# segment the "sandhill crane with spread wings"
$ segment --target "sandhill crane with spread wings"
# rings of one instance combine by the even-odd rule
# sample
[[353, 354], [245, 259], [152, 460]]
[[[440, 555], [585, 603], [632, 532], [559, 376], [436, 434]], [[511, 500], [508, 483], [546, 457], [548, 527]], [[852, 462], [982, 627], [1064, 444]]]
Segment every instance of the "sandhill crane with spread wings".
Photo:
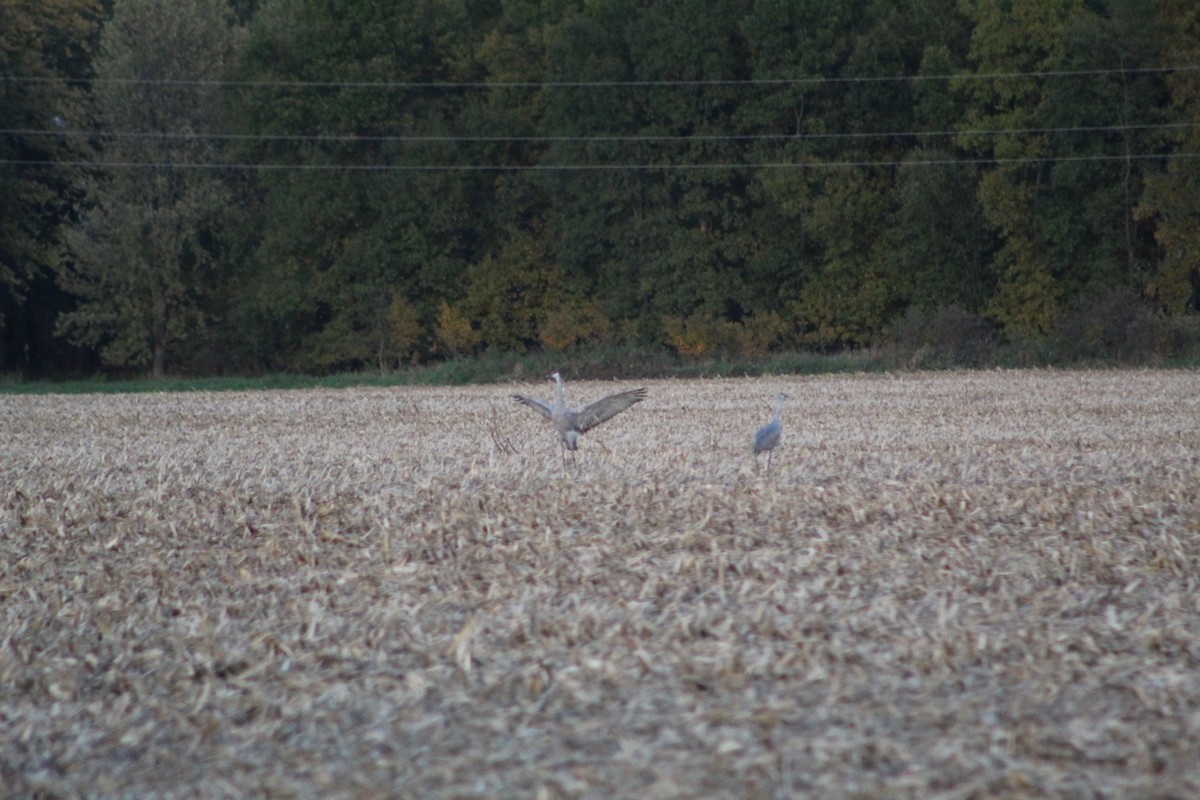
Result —
[[768, 452], [768, 473], [770, 472], [773, 450], [781, 443], [782, 433], [781, 414], [783, 402], [787, 396], [780, 392], [776, 398], [775, 410], [771, 420], [756, 432], [753, 444], [753, 451], [757, 468], [757, 459], [759, 454], [764, 451]]
[[551, 421], [558, 434], [564, 469], [566, 465], [566, 450], [577, 451], [577, 437], [646, 398], [646, 389], [641, 388], [610, 395], [575, 409], [568, 407], [565, 401], [563, 379], [558, 371], [546, 376], [555, 382], [555, 402], [551, 404], [518, 394], [513, 395], [514, 399], [538, 412]]

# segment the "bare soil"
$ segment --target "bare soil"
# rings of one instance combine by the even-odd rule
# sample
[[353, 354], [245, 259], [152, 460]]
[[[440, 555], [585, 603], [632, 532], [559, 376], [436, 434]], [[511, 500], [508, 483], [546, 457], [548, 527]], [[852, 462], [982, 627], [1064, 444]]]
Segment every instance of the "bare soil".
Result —
[[[1187, 798], [1200, 796], [1200, 377], [1193, 371], [999, 372], [648, 382], [649, 399], [582, 437], [576, 464], [565, 471], [549, 424], [508, 397], [514, 391], [550, 398], [550, 385], [95, 396], [0, 396], [0, 795], [16, 797], [629, 798]], [[770, 473], [749, 452], [776, 392], [787, 391], [783, 438]], [[567, 383], [568, 401], [579, 403], [641, 383]]]

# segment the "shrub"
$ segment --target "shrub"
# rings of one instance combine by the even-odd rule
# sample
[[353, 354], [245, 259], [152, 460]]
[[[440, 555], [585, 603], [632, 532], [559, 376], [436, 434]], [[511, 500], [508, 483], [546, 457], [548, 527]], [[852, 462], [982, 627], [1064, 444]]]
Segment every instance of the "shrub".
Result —
[[781, 316], [773, 312], [762, 313], [744, 318], [733, 330], [739, 356], [760, 357], [779, 344], [788, 329], [788, 324]]
[[1106, 291], [1077, 299], [1057, 326], [1055, 337], [1059, 358], [1065, 362], [1100, 361], [1127, 363], [1140, 363], [1168, 356], [1171, 349], [1164, 317], [1158, 314], [1133, 290], [1121, 286]]
[[667, 315], [662, 316], [663, 328], [667, 344], [682, 356], [698, 357], [712, 354], [717, 351], [726, 350], [736, 337], [734, 324], [702, 311], [697, 311], [684, 318]]
[[732, 354], [752, 358], [762, 357], [770, 350], [780, 344], [788, 329], [788, 323], [778, 314], [771, 312], [749, 316], [739, 322], [732, 322], [715, 315], [697, 311], [685, 318], [666, 315], [662, 317], [665, 342], [681, 356], [698, 357], [720, 354]]
[[445, 355], [454, 357], [473, 353], [481, 342], [480, 332], [474, 330], [469, 319], [459, 310], [450, 306], [443, 301], [438, 319], [435, 325], [434, 332], [438, 350]]
[[903, 366], [914, 369], [928, 368], [979, 367], [989, 364], [994, 356], [998, 337], [995, 328], [982, 317], [954, 305], [931, 310], [912, 306], [891, 328], [887, 348], [892, 356]]
[[415, 360], [422, 333], [419, 314], [414, 306], [401, 294], [394, 292], [387, 310], [387, 335], [385, 339], [386, 345], [380, 354], [380, 367], [382, 371], [387, 361], [393, 359], [400, 361], [411, 361]]
[[538, 326], [538, 340], [544, 348], [560, 351], [581, 344], [598, 344], [608, 340], [612, 327], [610, 321], [599, 310], [595, 303], [585, 303], [575, 300], [568, 300], [542, 313]]
[[552, 307], [561, 296], [562, 273], [541, 241], [528, 234], [517, 234], [496, 252], [488, 255], [468, 270], [468, 283], [462, 305], [477, 327], [481, 342], [487, 349], [523, 353], [538, 343], [538, 323], [543, 310]]
[[1145, 363], [1177, 362], [1194, 363], [1200, 360], [1200, 315], [1167, 315], [1148, 311], [1131, 321], [1125, 331], [1125, 347], [1123, 354], [1124, 360]]
[[1157, 352], [1162, 358], [1173, 361], [1182, 361], [1193, 365], [1200, 363], [1200, 315], [1189, 314], [1184, 316], [1156, 316], [1153, 328], [1156, 338]]

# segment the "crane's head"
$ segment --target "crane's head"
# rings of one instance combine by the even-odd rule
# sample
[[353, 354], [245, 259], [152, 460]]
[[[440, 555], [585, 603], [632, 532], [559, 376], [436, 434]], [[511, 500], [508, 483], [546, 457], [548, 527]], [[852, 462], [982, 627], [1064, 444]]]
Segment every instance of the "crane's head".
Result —
[[561, 376], [559, 372], [555, 371], [544, 376], [547, 380], [554, 382], [561, 380]]

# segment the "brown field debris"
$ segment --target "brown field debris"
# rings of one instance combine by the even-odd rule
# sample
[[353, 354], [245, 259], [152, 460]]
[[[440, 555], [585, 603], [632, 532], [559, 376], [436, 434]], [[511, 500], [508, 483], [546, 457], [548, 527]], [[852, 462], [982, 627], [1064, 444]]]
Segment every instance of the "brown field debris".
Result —
[[[542, 385], [110, 396], [0, 396], [0, 783], [11, 797], [230, 797], [1182, 798], [1200, 796], [1200, 374], [1187, 371], [1044, 372], [1039, 371], [648, 382], [649, 399], [581, 440], [577, 468], [563, 474], [554, 431], [507, 396]], [[784, 436], [771, 474], [755, 470], [749, 446], [777, 391], [785, 391]], [[596, 397], [634, 384], [570, 383], [574, 398]]]

